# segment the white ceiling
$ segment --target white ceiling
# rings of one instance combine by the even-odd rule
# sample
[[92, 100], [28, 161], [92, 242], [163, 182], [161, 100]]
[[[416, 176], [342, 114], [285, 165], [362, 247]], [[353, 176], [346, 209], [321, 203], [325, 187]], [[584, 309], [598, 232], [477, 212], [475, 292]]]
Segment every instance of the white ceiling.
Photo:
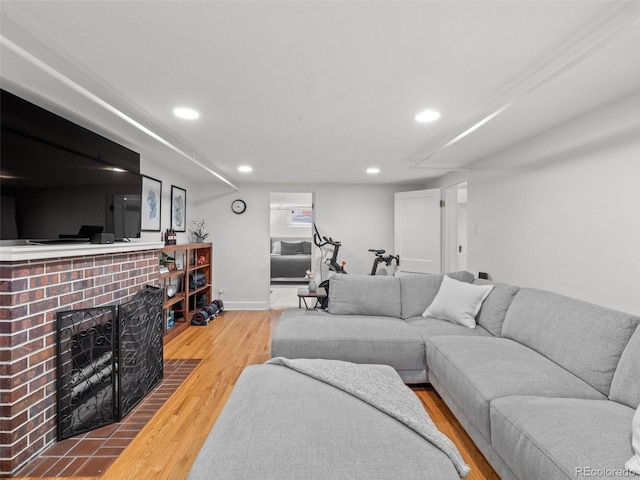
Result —
[[[2, 1], [0, 5], [2, 43], [1, 86], [139, 151], [145, 158], [198, 181], [217, 182], [208, 170], [213, 170], [232, 182], [359, 183], [420, 183], [471, 163], [640, 88], [640, 2], [547, 1], [191, 1]], [[189, 122], [173, 117], [172, 108], [183, 104], [201, 112], [200, 120]], [[443, 116], [434, 124], [416, 124], [414, 114], [428, 107], [438, 109]], [[137, 129], [107, 108], [113, 107], [169, 142], [173, 149]], [[506, 106], [505, 111], [460, 141], [447, 145], [466, 130]], [[241, 163], [253, 166], [253, 173], [243, 175], [236, 170]], [[366, 175], [365, 168], [376, 165], [383, 171], [377, 176]]]

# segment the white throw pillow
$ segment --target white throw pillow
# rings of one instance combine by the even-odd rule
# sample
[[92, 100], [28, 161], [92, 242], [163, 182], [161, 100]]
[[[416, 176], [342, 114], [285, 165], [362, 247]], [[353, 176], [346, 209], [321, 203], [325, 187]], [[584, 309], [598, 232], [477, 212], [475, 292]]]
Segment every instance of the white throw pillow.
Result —
[[493, 289], [493, 285], [476, 285], [456, 280], [445, 275], [439, 290], [436, 296], [431, 304], [422, 315], [424, 317], [435, 317], [458, 323], [470, 328], [475, 328], [476, 325], [475, 318], [481, 307], [482, 303]]
[[640, 406], [638, 406], [632, 421], [632, 446], [635, 452], [635, 454], [625, 465], [628, 470], [637, 474], [640, 474]]
[[279, 241], [275, 242], [274, 241], [272, 248], [272, 253], [275, 254], [280, 255], [281, 253], [281, 242]]

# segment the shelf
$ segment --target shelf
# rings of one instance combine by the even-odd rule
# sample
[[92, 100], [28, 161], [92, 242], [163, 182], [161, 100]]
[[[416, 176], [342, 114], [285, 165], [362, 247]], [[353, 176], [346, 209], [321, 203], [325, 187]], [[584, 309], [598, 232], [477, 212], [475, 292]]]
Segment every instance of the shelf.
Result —
[[161, 280], [169, 278], [173, 278], [186, 273], [186, 269], [179, 269], [181, 270], [177, 270], [169, 271], [169, 273], [160, 274], [159, 277]]
[[163, 303], [163, 308], [168, 308], [172, 306], [181, 301], [184, 301], [186, 297], [184, 292], [178, 292], [180, 293], [176, 293], [173, 297], [166, 299]]
[[210, 264], [208, 263], [205, 264], [197, 265], [190, 266], [190, 267], [192, 270], [206, 268], [210, 267]]
[[[158, 279], [160, 284], [166, 289], [169, 284], [176, 285], [180, 291], [163, 302], [164, 318], [167, 318], [169, 311], [181, 312], [181, 319], [175, 319], [173, 326], [167, 329], [165, 324], [165, 342], [174, 337], [179, 333], [190, 327], [190, 321], [193, 314], [199, 308], [195, 306], [196, 299], [201, 295], [205, 295], [207, 304], [213, 301], [212, 270], [213, 266], [212, 243], [190, 243], [188, 244], [166, 245], [159, 251], [177, 259], [182, 259], [186, 268], [159, 274]], [[189, 284], [189, 276], [195, 272], [205, 275], [206, 284], [192, 290], [188, 290]], [[204, 263], [198, 265], [196, 262], [197, 258], [204, 258]], [[177, 277], [179, 281], [175, 281]]]
[[211, 285], [207, 284], [197, 288], [194, 290], [190, 290], [189, 293], [191, 295], [202, 293], [202, 292], [211, 288]]
[[185, 243], [187, 244], [166, 245], [160, 250], [165, 252], [169, 251], [180, 250], [191, 250], [210, 249], [213, 245], [210, 243]]

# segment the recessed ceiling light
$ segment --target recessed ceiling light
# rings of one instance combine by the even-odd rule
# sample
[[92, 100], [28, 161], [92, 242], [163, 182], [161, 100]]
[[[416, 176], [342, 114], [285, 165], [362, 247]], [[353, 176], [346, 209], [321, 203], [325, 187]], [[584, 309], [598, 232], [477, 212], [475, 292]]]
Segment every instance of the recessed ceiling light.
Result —
[[193, 109], [180, 107], [181, 108], [175, 108], [173, 111], [174, 115], [175, 115], [180, 118], [185, 119], [193, 120], [199, 118], [199, 113]]
[[380, 169], [376, 167], [369, 167], [371, 168], [367, 168], [366, 172], [369, 174], [378, 174], [380, 171]]
[[439, 112], [434, 110], [429, 109], [423, 111], [419, 113], [415, 116], [415, 120], [420, 123], [426, 123], [434, 121], [441, 117]]
[[251, 166], [245, 165], [243, 165], [238, 167], [238, 171], [245, 173], [248, 173], [252, 171], [253, 170]]

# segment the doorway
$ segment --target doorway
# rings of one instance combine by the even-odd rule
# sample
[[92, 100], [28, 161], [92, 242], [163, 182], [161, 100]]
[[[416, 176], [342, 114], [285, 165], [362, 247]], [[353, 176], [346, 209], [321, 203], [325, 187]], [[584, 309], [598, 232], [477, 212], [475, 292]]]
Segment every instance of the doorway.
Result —
[[445, 187], [444, 245], [444, 272], [452, 272], [462, 270], [467, 270], [468, 231], [467, 208], [468, 203], [467, 192], [467, 181]]
[[305, 278], [307, 270], [312, 268], [313, 249], [312, 230], [314, 215], [312, 193], [272, 192], [270, 198], [270, 309], [276, 309], [298, 307], [297, 289], [308, 285], [309, 279]]

